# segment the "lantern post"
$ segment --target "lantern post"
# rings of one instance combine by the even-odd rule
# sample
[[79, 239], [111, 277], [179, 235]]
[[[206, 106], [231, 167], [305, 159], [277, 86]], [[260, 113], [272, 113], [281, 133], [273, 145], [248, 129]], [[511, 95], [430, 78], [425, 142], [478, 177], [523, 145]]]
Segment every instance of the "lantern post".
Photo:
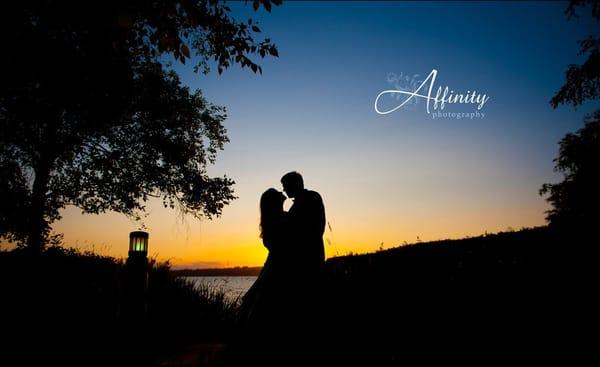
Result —
[[147, 310], [148, 265], [147, 257], [149, 233], [142, 231], [134, 231], [129, 234], [129, 250], [125, 268], [126, 272], [126, 285], [125, 283], [127, 315], [126, 316], [133, 325], [142, 327], [145, 323]]

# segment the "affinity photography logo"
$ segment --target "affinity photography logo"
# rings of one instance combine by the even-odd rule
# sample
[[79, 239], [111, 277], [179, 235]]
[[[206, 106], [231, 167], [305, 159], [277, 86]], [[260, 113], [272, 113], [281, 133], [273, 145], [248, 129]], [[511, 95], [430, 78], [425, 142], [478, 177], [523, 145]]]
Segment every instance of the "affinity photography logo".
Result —
[[[392, 73], [388, 74], [387, 79], [388, 83], [392, 84], [396, 89], [385, 90], [379, 93], [376, 98], [374, 104], [375, 111], [379, 114], [384, 115], [394, 112], [404, 107], [406, 109], [412, 109], [419, 104], [419, 100], [422, 99], [426, 100], [425, 107], [426, 113], [431, 115], [432, 119], [442, 118], [461, 119], [481, 119], [485, 118], [486, 114], [483, 109], [490, 98], [487, 94], [478, 92], [475, 90], [468, 90], [464, 92], [456, 92], [448, 86], [443, 87], [439, 86], [435, 90], [435, 83], [438, 73], [437, 69], [433, 69], [425, 79], [421, 81], [418, 74], [410, 76], [400, 73], [399, 75]], [[391, 97], [395, 103], [391, 107], [383, 108], [380, 99], [384, 97]], [[467, 111], [444, 111], [444, 109], [451, 105], [461, 105], [466, 107]]]

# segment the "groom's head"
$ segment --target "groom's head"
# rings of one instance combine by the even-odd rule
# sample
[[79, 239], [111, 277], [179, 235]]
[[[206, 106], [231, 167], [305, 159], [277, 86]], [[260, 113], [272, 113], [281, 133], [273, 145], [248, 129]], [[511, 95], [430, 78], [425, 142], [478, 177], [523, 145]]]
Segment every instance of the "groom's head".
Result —
[[284, 190], [288, 197], [293, 198], [297, 196], [304, 188], [303, 179], [301, 175], [297, 172], [293, 171], [286, 174], [281, 178], [281, 182], [283, 186]]

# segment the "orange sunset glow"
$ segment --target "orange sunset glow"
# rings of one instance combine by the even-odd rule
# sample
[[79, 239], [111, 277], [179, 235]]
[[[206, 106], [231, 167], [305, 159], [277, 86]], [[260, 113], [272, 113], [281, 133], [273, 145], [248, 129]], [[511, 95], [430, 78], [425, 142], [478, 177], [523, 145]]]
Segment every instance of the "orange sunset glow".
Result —
[[[326, 174], [315, 171], [312, 175], [305, 173], [308, 188], [318, 187], [324, 199], [329, 225], [324, 236], [327, 257], [352, 253], [372, 252], [378, 249], [382, 243], [385, 248], [416, 242], [418, 236], [421, 241], [478, 235], [514, 228], [540, 225], [544, 222], [543, 215], [547, 203], [535, 195], [535, 183], [531, 184], [532, 195], [505, 201], [489, 195], [473, 196], [471, 189], [448, 188], [448, 195], [438, 192], [439, 196], [425, 195], [433, 189], [420, 180], [411, 181], [386, 177], [385, 187], [405, 188], [389, 196], [384, 189], [366, 191], [365, 187], [376, 187], [379, 177], [377, 171], [359, 185], [349, 186], [342, 193], [329, 183]], [[145, 223], [150, 234], [150, 255], [162, 260], [170, 260], [176, 267], [218, 267], [263, 265], [267, 253], [259, 237], [258, 199], [264, 187], [274, 186], [281, 189], [274, 174], [261, 184], [257, 182], [246, 188], [237, 187], [238, 199], [225, 209], [221, 218], [200, 221], [193, 218], [181, 218], [175, 210], [166, 209], [156, 202], [151, 202]], [[119, 214], [96, 215], [81, 215], [79, 209], [70, 207], [64, 213], [64, 218], [54, 226], [55, 230], [65, 233], [65, 242], [81, 248], [119, 257], [126, 257], [129, 231], [137, 229], [136, 223]], [[496, 196], [508, 188], [497, 187]]]

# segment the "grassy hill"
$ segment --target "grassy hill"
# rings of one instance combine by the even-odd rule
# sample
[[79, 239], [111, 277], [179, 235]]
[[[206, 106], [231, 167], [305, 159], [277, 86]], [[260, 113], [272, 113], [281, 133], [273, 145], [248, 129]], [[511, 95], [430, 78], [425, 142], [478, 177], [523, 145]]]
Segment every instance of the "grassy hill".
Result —
[[195, 342], [223, 343], [231, 335], [235, 320], [236, 305], [227, 300], [221, 291], [208, 288], [196, 289], [189, 283], [171, 274], [168, 264], [150, 263], [148, 280], [146, 320], [143, 324], [129, 316], [128, 303], [127, 267], [121, 260], [52, 246], [40, 256], [34, 256], [22, 250], [0, 252], [0, 320], [4, 334], [0, 365], [71, 365], [94, 366], [131, 365], [153, 365], [157, 358], [174, 353], [179, 349]]
[[[312, 300], [317, 306], [315, 315], [297, 306], [285, 311], [290, 321], [316, 319], [301, 336], [292, 328], [277, 338], [283, 343], [298, 343], [300, 350], [308, 350], [321, 342], [327, 350], [319, 356], [324, 364], [352, 364], [377, 365], [401, 363], [437, 364], [460, 363], [506, 363], [575, 362], [584, 360], [586, 352], [593, 349], [584, 329], [589, 328], [596, 267], [592, 249], [596, 242], [590, 234], [557, 232], [547, 226], [456, 240], [448, 240], [414, 244], [369, 254], [339, 257], [327, 260], [323, 294], [294, 288], [296, 300]], [[177, 355], [180, 348], [198, 343], [225, 343], [235, 334], [236, 305], [229, 303], [219, 291], [194, 289], [166, 265], [152, 264], [149, 275], [147, 321], [142, 327], [127, 320], [126, 305], [125, 265], [120, 260], [51, 247], [42, 256], [33, 257], [20, 250], [0, 253], [0, 316], [7, 341], [2, 346], [4, 359], [16, 360], [15, 365], [47, 364], [108, 365], [152, 365], [163, 355]]]
[[563, 360], [571, 362], [580, 358], [587, 340], [577, 329], [586, 323], [590, 304], [593, 240], [582, 233], [561, 233], [546, 227], [540, 227], [458, 240], [448, 240], [415, 244], [369, 254], [334, 258], [327, 261], [330, 302], [327, 309], [329, 340], [335, 341], [332, 350], [354, 351], [342, 358], [378, 362], [404, 361], [441, 363], [460, 362], [525, 361], [534, 362]]

